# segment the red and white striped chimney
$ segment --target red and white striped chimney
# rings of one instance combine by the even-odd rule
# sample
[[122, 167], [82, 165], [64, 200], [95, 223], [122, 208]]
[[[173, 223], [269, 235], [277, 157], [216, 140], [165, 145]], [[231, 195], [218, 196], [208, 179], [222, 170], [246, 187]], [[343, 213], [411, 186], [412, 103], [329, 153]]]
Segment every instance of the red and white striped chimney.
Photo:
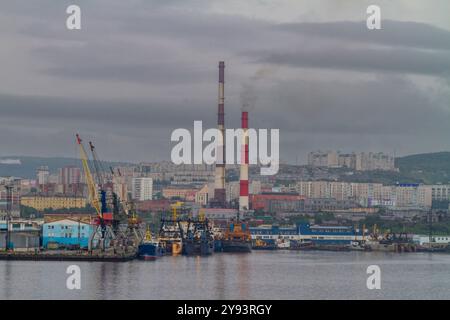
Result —
[[248, 112], [244, 111], [243, 110], [241, 119], [242, 123], [243, 135], [243, 139], [241, 149], [241, 155], [240, 178], [240, 188], [239, 207], [239, 211], [244, 211], [249, 210], [249, 175], [248, 171], [249, 165], [249, 147], [248, 124]]
[[226, 202], [225, 179], [225, 146], [224, 139], [225, 141], [224, 107], [224, 73], [225, 65], [224, 61], [219, 61], [219, 80], [218, 103], [218, 128], [221, 133], [218, 143], [216, 151], [216, 159], [215, 182], [214, 199], [216, 203], [223, 207], [225, 206]]

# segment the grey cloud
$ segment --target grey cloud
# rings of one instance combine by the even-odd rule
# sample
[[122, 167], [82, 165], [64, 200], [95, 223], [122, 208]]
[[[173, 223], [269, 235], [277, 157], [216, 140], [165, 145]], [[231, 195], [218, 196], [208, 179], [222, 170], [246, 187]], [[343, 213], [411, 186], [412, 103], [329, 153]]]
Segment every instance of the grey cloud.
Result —
[[290, 47], [276, 48], [245, 53], [246, 57], [252, 57], [256, 63], [267, 63], [294, 67], [331, 69], [338, 70], [349, 70], [365, 72], [381, 72], [403, 74], [416, 74], [433, 75], [446, 78], [450, 78], [450, 32], [445, 30], [421, 23], [392, 21], [383, 21], [383, 29], [373, 31], [366, 28], [364, 22], [341, 22], [280, 24], [275, 28], [288, 32], [294, 37]]
[[[364, 22], [336, 22], [281, 24], [238, 16], [210, 13], [202, 7], [206, 1], [134, 1], [135, 6], [116, 1], [101, 1], [99, 6], [83, 0], [83, 29], [79, 32], [66, 32], [61, 14], [67, 2], [54, 3], [40, 0], [45, 5], [30, 4], [32, 9], [20, 10], [28, 2], [9, 2], [4, 9], [17, 15], [17, 34], [8, 34], [8, 39], [16, 37], [12, 45], [24, 49], [23, 55], [12, 56], [11, 61], [25, 62], [33, 67], [23, 75], [27, 86], [16, 88], [17, 96], [0, 91], [0, 134], [3, 138], [1, 152], [8, 154], [48, 154], [77, 156], [72, 135], [77, 131], [97, 141], [103, 157], [113, 160], [131, 160], [168, 159], [170, 152], [170, 133], [175, 127], [191, 128], [193, 120], [204, 120], [205, 127], [215, 126], [217, 102], [217, 61], [226, 59], [226, 125], [233, 128], [239, 124], [239, 94], [250, 83], [256, 107], [249, 111], [251, 126], [281, 129], [281, 157], [290, 160], [313, 149], [380, 150], [404, 153], [449, 149], [450, 145], [444, 137], [449, 136], [448, 83], [444, 83], [445, 90], [427, 90], [427, 86], [405, 80], [405, 74], [425, 75], [447, 80], [450, 72], [450, 32], [429, 25], [413, 22], [384, 21], [382, 31], [367, 32]], [[370, 73], [372, 80], [357, 81], [353, 71]], [[313, 80], [296, 68], [319, 70]], [[77, 98], [87, 82], [93, 88]], [[1, 84], [10, 84], [8, 76], [1, 79]], [[332, 75], [331, 79], [319, 73], [324, 70]], [[45, 91], [41, 96], [31, 95], [41, 90]], [[50, 80], [41, 84], [40, 79]]]
[[382, 20], [382, 30], [371, 30], [367, 29], [365, 21], [356, 22], [344, 21], [321, 23], [287, 23], [278, 25], [277, 29], [290, 32], [294, 35], [302, 34], [311, 37], [321, 37], [321, 38], [352, 42], [361, 42], [367, 44], [376, 44], [394, 46], [400, 46], [430, 50], [450, 50], [450, 31], [435, 27], [429, 24], [413, 22], [406, 22], [387, 20]]
[[205, 106], [203, 102], [198, 102], [190, 104], [183, 101], [174, 102], [154, 101], [116, 101], [29, 96], [10, 96], [0, 95], [0, 109], [2, 116], [0, 120], [0, 136], [13, 138], [14, 144], [4, 140], [0, 153], [7, 155], [60, 155], [77, 156], [74, 140], [75, 133], [79, 133], [88, 140], [93, 139], [98, 145], [103, 159], [114, 159], [122, 161], [139, 161], [162, 160], [170, 157], [170, 135], [173, 130], [180, 127], [192, 130], [193, 120], [203, 119], [206, 125], [214, 122], [214, 113], [205, 116], [203, 111]]
[[[170, 101], [140, 101], [124, 100], [118, 101], [87, 99], [83, 99], [31, 96], [22, 96], [0, 95], [0, 101], [2, 117], [0, 121], [7, 122], [11, 119], [25, 119], [32, 123], [43, 121], [58, 124], [64, 123], [81, 124], [90, 124], [94, 127], [110, 128], [110, 130], [120, 130], [121, 126], [129, 126], [135, 128], [152, 128], [179, 127], [185, 125], [189, 118], [193, 121], [203, 115], [206, 106], [205, 101], [192, 101], [188, 102], [183, 99], [174, 99]], [[187, 108], [190, 114], [179, 112]]]
[[[260, 58], [255, 59], [260, 63], [270, 63], [276, 65], [281, 65], [297, 67], [308, 67], [325, 69], [348, 70], [367, 72], [405, 73], [431, 75], [446, 77], [450, 77], [450, 52], [438, 51], [409, 50], [401, 48], [355, 48], [340, 46], [333, 46], [325, 48], [304, 48], [294, 52], [272, 53], [259, 53]], [[255, 57], [257, 53], [251, 53], [250, 56]]]

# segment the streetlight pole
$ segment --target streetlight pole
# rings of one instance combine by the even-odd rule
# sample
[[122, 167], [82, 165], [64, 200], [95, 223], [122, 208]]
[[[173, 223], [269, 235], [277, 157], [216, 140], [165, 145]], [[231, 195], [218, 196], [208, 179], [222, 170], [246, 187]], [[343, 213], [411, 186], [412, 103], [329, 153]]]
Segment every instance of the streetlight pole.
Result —
[[433, 237], [432, 222], [433, 224], [432, 218], [433, 220], [432, 213], [432, 209], [430, 209], [429, 214], [429, 245], [430, 249], [432, 247]]
[[5, 185], [6, 193], [6, 198], [7, 202], [6, 211], [6, 229], [7, 227], [6, 234], [6, 244], [5, 248], [8, 252], [10, 249], [11, 236], [10, 231], [10, 225], [12, 206], [12, 194], [13, 186], [9, 185]]

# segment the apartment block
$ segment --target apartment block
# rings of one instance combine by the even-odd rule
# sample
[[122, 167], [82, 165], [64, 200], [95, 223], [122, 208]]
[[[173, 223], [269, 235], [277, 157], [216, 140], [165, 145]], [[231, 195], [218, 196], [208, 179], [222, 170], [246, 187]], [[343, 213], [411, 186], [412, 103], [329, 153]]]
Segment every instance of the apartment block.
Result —
[[21, 205], [31, 207], [39, 211], [42, 211], [46, 209], [61, 209], [80, 208], [84, 208], [87, 203], [86, 199], [82, 197], [77, 197], [55, 196], [50, 197], [42, 196], [21, 196]]
[[152, 200], [153, 196], [153, 180], [152, 178], [142, 177], [137, 177], [132, 179], [132, 198], [139, 201]]
[[308, 165], [316, 167], [339, 168], [347, 168], [359, 171], [367, 171], [378, 170], [393, 171], [397, 170], [395, 167], [395, 160], [393, 156], [381, 152], [375, 153], [371, 152], [367, 153], [364, 152], [360, 153], [342, 154], [336, 151], [326, 151], [328, 152], [317, 151], [308, 153]]

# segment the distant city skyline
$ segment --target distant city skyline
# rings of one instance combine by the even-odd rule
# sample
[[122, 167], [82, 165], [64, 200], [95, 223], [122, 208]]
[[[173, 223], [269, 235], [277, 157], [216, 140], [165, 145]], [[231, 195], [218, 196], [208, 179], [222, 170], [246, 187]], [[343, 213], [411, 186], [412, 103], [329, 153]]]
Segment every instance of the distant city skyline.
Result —
[[136, 0], [133, 6], [117, 0], [108, 1], [101, 5], [79, 0], [82, 13], [82, 29], [69, 31], [65, 27], [67, 1], [40, 0], [34, 2], [16, 1], [3, 4], [0, 16], [0, 59], [4, 61], [0, 83], [0, 156], [21, 155], [79, 157], [74, 135], [79, 132], [86, 140], [94, 140], [103, 161], [158, 161], [170, 159], [170, 133], [177, 128], [191, 128], [193, 120], [202, 120], [208, 128], [216, 128], [218, 61], [225, 60], [225, 126], [231, 128], [239, 127], [241, 106], [245, 99], [251, 99], [250, 127], [280, 129], [280, 157], [282, 162], [305, 163], [308, 152], [316, 150], [337, 150], [361, 152], [378, 151], [403, 155], [450, 150], [450, 44], [450, 2], [434, 1], [432, 5], [425, 1], [377, 1], [381, 9], [382, 30], [367, 30], [365, 20], [368, 1], [306, 1], [286, 0], [277, 2], [250, 0], [245, 2], [233, 0], [151, 1]]
[[[304, 156], [296, 158], [290, 159], [286, 162], [282, 157], [281, 164], [300, 165], [308, 165], [308, 154], [312, 152], [316, 152], [323, 151], [323, 152], [334, 151], [340, 152], [340, 154], [372, 153], [382, 153], [393, 156], [395, 155], [395, 158], [399, 158], [421, 154], [428, 154], [446, 152], [450, 152], [450, 150], [445, 150], [425, 152], [416, 153], [400, 154], [392, 152], [390, 153], [377, 150], [369, 150], [365, 151], [353, 150], [349, 151], [326, 149], [311, 150], [305, 151]], [[19, 165], [20, 158], [24, 157], [49, 159], [60, 158], [66, 159], [81, 160], [78, 154], [65, 156], [65, 155], [58, 156], [46, 155], [43, 156], [30, 154], [30, 155], [25, 154], [15, 155], [4, 155], [0, 153], [0, 164], [7, 165]], [[144, 159], [130, 160], [104, 159], [99, 159], [103, 162], [110, 162], [128, 164], [133, 164], [159, 162], [171, 162], [170, 157], [164, 159], [152, 160]]]

